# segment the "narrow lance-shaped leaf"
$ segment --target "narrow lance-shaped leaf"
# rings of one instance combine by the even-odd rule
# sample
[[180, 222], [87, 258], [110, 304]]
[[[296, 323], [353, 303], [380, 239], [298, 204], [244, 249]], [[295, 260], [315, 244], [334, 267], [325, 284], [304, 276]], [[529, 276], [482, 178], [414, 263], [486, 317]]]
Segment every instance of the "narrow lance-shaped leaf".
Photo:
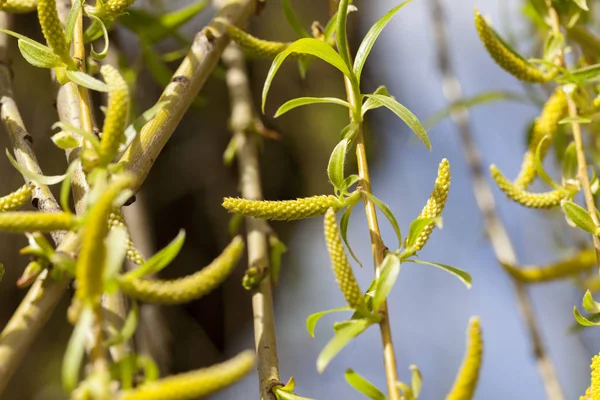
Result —
[[337, 98], [326, 97], [322, 98], [314, 97], [302, 97], [300, 98], [292, 99], [283, 104], [276, 112], [274, 116], [276, 118], [298, 107], [313, 104], [335, 104], [343, 106], [349, 108], [351, 107], [349, 103], [341, 99]]
[[347, 369], [345, 373], [345, 378], [348, 383], [355, 389], [367, 397], [372, 400], [387, 400], [386, 396], [374, 385], [362, 376], [351, 369]]
[[339, 54], [349, 68], [351, 68], [350, 61], [350, 53], [348, 47], [347, 32], [346, 27], [348, 11], [349, 0], [339, 0], [339, 4], [337, 13], [336, 24], [337, 28], [336, 29], [336, 43]]
[[310, 336], [314, 338], [314, 330], [318, 321], [324, 316], [331, 313], [337, 312], [348, 311], [354, 310], [350, 306], [345, 306], [333, 309], [323, 311], [312, 314], [307, 318], [306, 322], [306, 326]]
[[372, 305], [374, 312], [378, 312], [383, 304], [386, 300], [396, 281], [400, 271], [400, 260], [396, 254], [388, 253], [384, 259], [380, 267], [380, 274], [376, 281], [375, 292]]
[[93, 77], [81, 71], [77, 71], [67, 70], [66, 73], [67, 76], [70, 80], [78, 85], [85, 87], [92, 90], [103, 92], [108, 92], [108, 85]]
[[332, 184], [336, 189], [340, 190], [342, 183], [344, 180], [344, 171], [345, 159], [347, 151], [348, 143], [348, 139], [343, 139], [337, 144], [332, 153], [329, 161], [327, 170], [329, 179]]
[[356, 320], [356, 323], [347, 326], [338, 332], [336, 334], [328, 343], [318, 356], [317, 363], [317, 369], [319, 373], [322, 373], [331, 361], [351, 340], [365, 331], [372, 323], [372, 320], [367, 319]]
[[472, 284], [472, 279], [469, 273], [463, 270], [447, 265], [433, 262], [429, 262], [416, 259], [409, 259], [404, 262], [409, 262], [433, 266], [439, 268], [448, 272], [456, 277], [468, 287], [466, 288], [470, 288]]
[[572, 201], [563, 201], [562, 206], [563, 210], [568, 218], [578, 227], [592, 234], [597, 235], [598, 230], [592, 218], [586, 210]]
[[291, 0], [282, 0], [282, 4], [285, 17], [287, 21], [292, 28], [299, 37], [303, 37], [310, 38], [311, 36], [302, 26], [291, 5]]

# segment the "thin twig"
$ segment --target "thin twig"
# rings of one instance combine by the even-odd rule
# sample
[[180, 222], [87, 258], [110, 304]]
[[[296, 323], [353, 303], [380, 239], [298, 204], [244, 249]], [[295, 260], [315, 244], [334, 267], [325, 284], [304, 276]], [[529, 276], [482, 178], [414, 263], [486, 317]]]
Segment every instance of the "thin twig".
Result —
[[[475, 144], [471, 130], [468, 111], [465, 109], [452, 112], [451, 117], [458, 128], [464, 153], [472, 175], [474, 195], [479, 208], [484, 218], [486, 232], [499, 263], [517, 264], [516, 254], [506, 229], [497, 215], [496, 206], [492, 190], [484, 175], [484, 168], [480, 153]], [[537, 366], [547, 395], [549, 400], [564, 400], [565, 397], [558, 378], [555, 366], [550, 358], [544, 345], [527, 288], [523, 283], [511, 278], [517, 297], [517, 305], [520, 310], [528, 332]], [[431, 19], [437, 48], [438, 65], [443, 79], [443, 92], [448, 102], [453, 104], [463, 99], [461, 85], [452, 68], [449, 50], [448, 35], [444, 13], [440, 0], [430, 0]]]
[[[272, 389], [276, 386], [281, 384], [280, 380], [277, 353], [272, 292], [272, 283], [268, 272], [269, 264], [267, 230], [264, 221], [249, 217], [245, 218], [247, 232], [248, 266], [258, 268], [264, 272], [263, 278], [254, 291], [252, 298], [254, 321], [255, 343], [258, 359], [259, 388], [261, 400], [270, 400], [274, 398]], [[240, 176], [240, 188], [242, 197], [254, 200], [259, 200], [263, 199], [261, 183], [257, 140], [258, 136], [250, 131], [256, 119], [243, 53], [236, 44], [230, 43], [223, 54], [222, 58], [227, 68], [226, 78], [230, 96], [231, 108], [231, 116], [230, 123], [237, 146], [237, 154]]]

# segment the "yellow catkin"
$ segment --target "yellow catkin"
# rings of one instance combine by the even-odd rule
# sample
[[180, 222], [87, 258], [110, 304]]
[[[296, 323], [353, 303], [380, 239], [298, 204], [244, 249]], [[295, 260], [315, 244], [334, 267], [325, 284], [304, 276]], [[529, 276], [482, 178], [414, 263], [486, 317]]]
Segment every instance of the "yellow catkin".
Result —
[[543, 209], [556, 207], [560, 205], [561, 201], [569, 196], [569, 192], [566, 190], [555, 190], [544, 193], [532, 193], [516, 186], [512, 183], [499, 171], [495, 165], [491, 165], [490, 170], [493, 178], [501, 190], [512, 200], [526, 207]]
[[556, 76], [555, 70], [546, 74], [521, 57], [511, 51], [487, 23], [482, 15], [475, 9], [475, 24], [479, 37], [490, 55], [496, 62], [501, 67], [506, 71], [520, 80], [527, 82], [535, 82], [540, 83], [547, 82]]
[[132, 5], [136, 0], [106, 0], [104, 3], [103, 8], [106, 15], [110, 15], [115, 16], [124, 12], [125, 12], [126, 8]]
[[346, 254], [344, 248], [338, 226], [336, 222], [335, 211], [331, 208], [325, 213], [324, 226], [325, 239], [331, 262], [331, 264], [337, 283], [347, 302], [351, 307], [357, 310], [362, 310], [366, 309], [363, 294], [357, 282]]
[[100, 71], [109, 88], [108, 104], [101, 139], [99, 159], [100, 166], [106, 166], [111, 162], [117, 154], [119, 147], [125, 140], [125, 130], [128, 120], [130, 98], [128, 85], [117, 69], [110, 65], [104, 65]]
[[109, 216], [114, 208], [113, 203], [116, 197], [124, 190], [130, 186], [132, 180], [129, 175], [122, 175], [113, 179], [104, 192], [90, 210], [84, 229], [81, 250], [78, 257], [76, 268], [77, 291], [76, 292], [77, 298], [87, 302], [93, 305], [98, 305], [103, 292], [104, 266], [106, 255], [105, 239], [108, 233], [109, 228], [107, 222]]
[[126, 244], [126, 254], [127, 258], [135, 264], [139, 265], [145, 262], [145, 259], [141, 253], [135, 248], [133, 241], [132, 241], [125, 221], [123, 216], [119, 209], [112, 211], [109, 216], [108, 221], [109, 228], [112, 229], [117, 227], [121, 227], [125, 229], [127, 233]]
[[130, 297], [141, 301], [164, 304], [179, 304], [188, 302], [198, 298], [210, 292], [220, 285], [230, 274], [237, 264], [242, 254], [244, 246], [243, 240], [238, 235], [230, 244], [212, 263], [196, 273], [183, 278], [172, 280], [160, 280], [136, 278], [132, 279], [122, 278], [118, 281], [122, 291]]
[[34, 186], [26, 184], [14, 192], [6, 196], [0, 198], [0, 211], [3, 212], [12, 211], [20, 208], [26, 204], [30, 200]]
[[31, 212], [8, 212], [6, 213], [0, 213], [0, 231], [16, 233], [33, 232], [37, 231], [42, 232], [49, 232], [61, 230], [71, 230], [78, 226], [79, 221], [76, 216], [70, 213], [53, 213]]
[[228, 24], [226, 27], [227, 33], [232, 40], [240, 46], [249, 57], [258, 59], [265, 58], [272, 59], [287, 48], [290, 43], [268, 41], [259, 39], [236, 27]]
[[246, 351], [225, 362], [206, 368], [176, 375], [143, 385], [133, 390], [123, 392], [118, 399], [121, 400], [190, 400], [209, 395], [233, 384], [249, 372], [253, 368], [255, 360], [255, 354], [251, 351]]
[[512, 265], [503, 264], [503, 267], [517, 280], [527, 283], [539, 283], [557, 280], [571, 276], [590, 269], [596, 265], [596, 255], [594, 249], [587, 249], [573, 256], [553, 264], [541, 266], [528, 266], [520, 268]]
[[528, 187], [533, 181], [537, 174], [535, 166], [535, 156], [539, 144], [545, 136], [549, 136], [540, 150], [540, 157], [542, 161], [547, 153], [550, 144], [558, 130], [558, 122], [566, 116], [567, 112], [567, 101], [566, 96], [561, 88], [557, 88], [544, 106], [540, 116], [536, 120], [534, 125], [531, 139], [528, 150], [524, 156], [520, 172], [518, 176], [513, 183], [514, 185], [524, 189]]
[[57, 11], [56, 0], [39, 0], [37, 8], [39, 21], [45, 38], [48, 44], [58, 56], [64, 59], [70, 59], [69, 47], [67, 43], [65, 32], [59, 19]]
[[36, 10], [38, 5], [38, 0], [5, 0], [4, 2], [0, 2], [0, 10], [9, 13], [27, 13], [32, 12]]
[[347, 205], [336, 197], [331, 195], [322, 195], [305, 198], [300, 198], [295, 200], [283, 201], [262, 201], [237, 198], [225, 198], [222, 205], [231, 213], [240, 214], [266, 220], [295, 220], [309, 218], [324, 214], [330, 207], [336, 211]]
[[[443, 159], [440, 164], [438, 170], [438, 174], [434, 186], [434, 188], [425, 206], [422, 210], [418, 218], [437, 218], [441, 216], [446, 203], [450, 187], [451, 179], [449, 160]], [[424, 247], [430, 236], [435, 226], [435, 223], [430, 223], [422, 231], [416, 241], [414, 247], [414, 251], [419, 251]]]
[[587, 390], [584, 396], [580, 396], [580, 400], [600, 400], [600, 353], [592, 358], [591, 369], [591, 379], [590, 386]]
[[455, 379], [454, 385], [445, 400], [471, 400], [474, 395], [478, 381], [480, 368], [482, 362], [483, 342], [479, 317], [471, 317], [467, 333], [467, 348], [462, 365]]

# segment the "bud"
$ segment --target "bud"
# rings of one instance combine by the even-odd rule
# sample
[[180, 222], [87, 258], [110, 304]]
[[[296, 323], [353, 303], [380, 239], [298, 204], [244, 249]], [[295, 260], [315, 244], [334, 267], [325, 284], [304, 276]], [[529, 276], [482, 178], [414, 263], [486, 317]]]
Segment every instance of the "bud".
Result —
[[228, 277], [235, 267], [241, 256], [244, 246], [243, 240], [238, 235], [215, 261], [196, 273], [183, 278], [172, 280], [162, 280], [135, 278], [131, 279], [121, 278], [119, 282], [120, 289], [131, 298], [146, 302], [165, 304], [178, 304], [185, 303], [205, 295], [217, 287]]
[[494, 164], [490, 166], [491, 175], [500, 189], [512, 200], [526, 207], [543, 209], [556, 207], [560, 205], [561, 201], [569, 196], [570, 192], [565, 189], [559, 190], [555, 190], [544, 193], [532, 193], [518, 187], [513, 184], [500, 172]]
[[472, 317], [469, 322], [469, 327], [467, 333], [467, 350], [461, 367], [455, 380], [453, 387], [445, 400], [469, 400], [473, 398], [478, 381], [480, 368], [482, 360], [483, 347], [483, 343], [480, 325], [479, 317]]
[[266, 220], [295, 220], [309, 218], [324, 214], [329, 208], [333, 208], [335, 212], [346, 205], [346, 203], [331, 195], [321, 195], [311, 197], [285, 201], [262, 201], [228, 197], [224, 199], [223, 205], [229, 212]]
[[0, 198], [0, 211], [5, 212], [12, 211], [20, 208], [26, 204], [30, 200], [34, 186], [25, 184], [20, 188], [8, 195]]

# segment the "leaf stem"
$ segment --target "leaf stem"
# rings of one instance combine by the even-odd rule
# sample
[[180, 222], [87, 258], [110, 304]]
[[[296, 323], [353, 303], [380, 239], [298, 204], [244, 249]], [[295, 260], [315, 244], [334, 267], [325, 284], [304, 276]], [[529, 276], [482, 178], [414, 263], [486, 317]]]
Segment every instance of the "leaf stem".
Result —
[[[268, 400], [273, 399], [272, 389], [276, 386], [282, 385], [280, 381], [277, 352], [272, 291], [272, 283], [268, 270], [269, 266], [268, 227], [265, 221], [249, 217], [245, 218], [247, 233], [248, 267], [257, 267], [264, 272], [262, 279], [252, 296], [252, 303], [254, 318], [255, 343], [258, 359], [259, 388], [261, 400]], [[256, 119], [243, 52], [236, 44], [230, 43], [223, 54], [222, 60], [227, 68], [226, 80], [229, 90], [231, 105], [231, 117], [230, 122], [237, 147], [237, 155], [239, 168], [241, 193], [243, 198], [255, 200], [263, 199], [261, 183], [258, 150], [258, 135], [251, 131]]]
[[[463, 109], [452, 112], [451, 117], [458, 128], [464, 154], [472, 176], [472, 186], [477, 204], [484, 219], [485, 229], [492, 246], [495, 255], [499, 263], [507, 263], [515, 265], [517, 261], [516, 254], [505, 226], [498, 216], [492, 189], [484, 174], [484, 168], [481, 155], [475, 143], [471, 129], [468, 111]], [[550, 357], [544, 344], [526, 285], [511, 277], [517, 298], [516, 302], [525, 323], [540, 376], [547, 396], [549, 400], [564, 400], [565, 396], [559, 381], [555, 366]], [[461, 85], [452, 69], [444, 11], [440, 0], [430, 0], [430, 13], [433, 27], [435, 27], [434, 37], [437, 47], [438, 66], [443, 80], [443, 91], [448, 102], [453, 104], [463, 99]]]

